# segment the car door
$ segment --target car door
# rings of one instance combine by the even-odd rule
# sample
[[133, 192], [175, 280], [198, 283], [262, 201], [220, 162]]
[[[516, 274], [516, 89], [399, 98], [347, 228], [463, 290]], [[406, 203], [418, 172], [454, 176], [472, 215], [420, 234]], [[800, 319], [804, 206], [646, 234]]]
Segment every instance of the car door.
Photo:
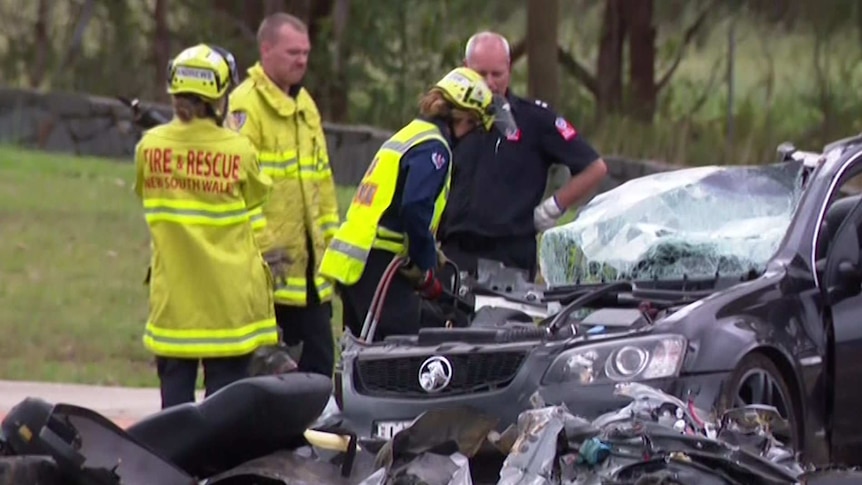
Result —
[[842, 456], [858, 456], [862, 449], [862, 420], [859, 415], [862, 408], [862, 265], [860, 261], [860, 230], [862, 226], [862, 199], [859, 199], [838, 227], [829, 244], [822, 281], [821, 289], [825, 305], [825, 323], [832, 326], [833, 337], [832, 360], [834, 364], [832, 430], [832, 452], [839, 450]]

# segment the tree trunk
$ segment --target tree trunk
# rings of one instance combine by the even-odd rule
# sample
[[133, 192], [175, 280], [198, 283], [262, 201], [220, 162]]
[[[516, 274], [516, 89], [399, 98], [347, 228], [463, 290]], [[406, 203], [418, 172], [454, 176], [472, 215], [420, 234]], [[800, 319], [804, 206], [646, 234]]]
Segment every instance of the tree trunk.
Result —
[[332, 35], [334, 47], [333, 70], [332, 80], [329, 85], [329, 96], [330, 107], [328, 115], [329, 119], [334, 122], [346, 122], [349, 115], [349, 103], [348, 94], [350, 87], [348, 72], [348, 64], [351, 48], [347, 35], [350, 15], [350, 0], [335, 0], [331, 14], [333, 29]]
[[310, 27], [312, 20], [312, 9], [315, 7], [311, 4], [317, 2], [317, 0], [293, 0], [287, 2], [286, 11], [296, 16], [305, 22]]
[[334, 0], [314, 0], [313, 4], [308, 12], [309, 35], [313, 42], [320, 42], [324, 27], [324, 25], [331, 16], [334, 8]]
[[[246, 37], [255, 37], [260, 23], [266, 15], [267, 9], [273, 8], [272, 0], [258, 0], [254, 1], [232, 0], [211, 0], [213, 10], [219, 11], [228, 18], [234, 19], [237, 25], [237, 30]], [[276, 2], [281, 2], [284, 0], [276, 0]]]
[[623, 15], [623, 0], [605, 0], [605, 8], [600, 35], [599, 52], [596, 77], [598, 84], [597, 109], [596, 118], [600, 121], [605, 115], [619, 113], [622, 107], [623, 77], [622, 78], [623, 48], [626, 30]]
[[285, 4], [284, 0], [263, 0], [263, 18], [271, 14], [283, 11], [285, 10]]
[[862, 0], [856, 0], [855, 18], [856, 24], [857, 34], [859, 37], [859, 41], [862, 42]]
[[170, 31], [167, 20], [168, 6], [169, 0], [156, 0], [154, 14], [155, 29], [153, 43], [153, 51], [155, 63], [155, 76], [157, 97], [163, 100], [167, 98], [163, 87], [166, 85], [167, 79], [166, 67], [170, 59], [171, 52], [170, 39]]
[[67, 68], [73, 66], [80, 53], [85, 34], [89, 25], [93, 18], [96, 6], [94, 0], [86, 0], [80, 11], [75, 26], [71, 40], [67, 46], [63, 58], [55, 64], [55, 76], [66, 71]]
[[645, 122], [652, 122], [655, 113], [656, 105], [657, 89], [655, 79], [655, 65], [656, 49], [655, 45], [656, 31], [653, 25], [653, 0], [639, 0], [624, 2], [625, 21], [628, 31], [629, 55], [629, 78], [631, 89], [627, 111], [634, 119]]
[[557, 41], [559, 4], [558, 0], [529, 0], [527, 10], [528, 95], [532, 97], [541, 99], [555, 107], [559, 106], [559, 66], [557, 60]]
[[262, 2], [254, 1], [252, 2], [243, 2], [247, 4], [239, 9], [242, 14], [243, 24], [248, 28], [256, 34], [260, 24], [265, 16], [265, 6]]
[[48, 61], [51, 49], [51, 43], [48, 36], [49, 28], [49, 20], [51, 9], [53, 5], [53, 0], [39, 0], [37, 8], [37, 19], [34, 28], [35, 52], [32, 69], [30, 75], [30, 84], [31, 88], [40, 88], [44, 82], [46, 76]]

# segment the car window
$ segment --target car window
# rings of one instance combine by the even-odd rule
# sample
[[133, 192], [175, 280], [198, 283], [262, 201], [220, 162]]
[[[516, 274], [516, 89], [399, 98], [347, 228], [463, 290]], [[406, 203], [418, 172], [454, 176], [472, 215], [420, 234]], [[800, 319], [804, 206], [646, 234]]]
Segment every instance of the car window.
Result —
[[840, 186], [840, 192], [844, 193], [839, 194], [842, 198], [845, 197], [855, 195], [862, 193], [862, 171], [853, 175], [848, 178], [845, 183]]
[[816, 256], [815, 260], [819, 260], [825, 257], [828, 252], [829, 245], [835, 236], [837, 230], [850, 211], [862, 197], [862, 165], [858, 165], [845, 175], [836, 187], [831, 196], [821, 224], [821, 229], [815, 250]]

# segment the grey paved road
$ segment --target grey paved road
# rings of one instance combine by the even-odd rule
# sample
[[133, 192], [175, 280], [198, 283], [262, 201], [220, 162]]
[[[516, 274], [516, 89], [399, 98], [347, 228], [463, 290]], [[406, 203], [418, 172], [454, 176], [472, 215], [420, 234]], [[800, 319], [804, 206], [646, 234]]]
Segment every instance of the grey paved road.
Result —
[[[90, 408], [113, 420], [122, 426], [126, 426], [160, 409], [159, 390], [154, 388], [129, 388], [19, 381], [0, 381], [0, 420], [14, 406], [27, 397], [38, 397], [52, 403], [69, 403]], [[202, 391], [197, 398], [202, 399]]]

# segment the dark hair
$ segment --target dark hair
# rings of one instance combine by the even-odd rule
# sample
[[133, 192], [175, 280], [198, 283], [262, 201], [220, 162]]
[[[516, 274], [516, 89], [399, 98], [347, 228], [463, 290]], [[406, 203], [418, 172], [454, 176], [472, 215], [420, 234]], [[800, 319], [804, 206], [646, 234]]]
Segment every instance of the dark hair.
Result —
[[186, 122], [201, 118], [209, 118], [216, 119], [215, 110], [211, 104], [196, 96], [187, 94], [179, 94], [172, 97], [172, 104], [173, 110], [176, 115], [181, 121]]
[[448, 119], [456, 114], [455, 118], [470, 117], [478, 121], [479, 117], [475, 112], [457, 108], [452, 103], [448, 101], [438, 89], [432, 89], [421, 96], [418, 107], [420, 114], [427, 117]]

